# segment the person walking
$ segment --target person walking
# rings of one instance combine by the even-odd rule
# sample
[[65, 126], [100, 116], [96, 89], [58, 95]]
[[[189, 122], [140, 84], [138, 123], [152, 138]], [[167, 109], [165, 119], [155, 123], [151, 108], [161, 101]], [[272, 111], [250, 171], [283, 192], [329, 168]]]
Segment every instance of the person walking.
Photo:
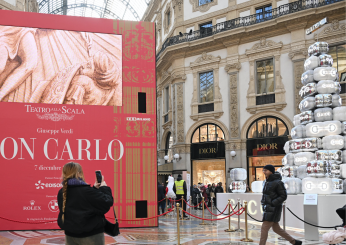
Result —
[[[200, 190], [198, 189], [196, 184], [193, 185], [192, 197], [192, 201], [194, 206], [198, 206], [196, 205], [200, 202], [198, 201], [201, 200], [200, 194]], [[196, 210], [197, 210], [197, 207], [193, 208]]]
[[[174, 191], [176, 195], [176, 199], [179, 200], [183, 197], [184, 197], [184, 200], [188, 200], [186, 199], [187, 193], [187, 186], [185, 181], [183, 180], [181, 175], [179, 173], [177, 180], [177, 182], [176, 180], [173, 187], [173, 191]], [[181, 206], [182, 206], [184, 211], [186, 211], [186, 203], [184, 202], [183, 201]], [[183, 214], [183, 218], [188, 218], [188, 217], [184, 212]]]
[[217, 184], [217, 185], [215, 189], [215, 205], [216, 207], [217, 199], [217, 193], [223, 193], [224, 191], [220, 183], [222, 183], [220, 182], [218, 183]]
[[107, 186], [103, 176], [101, 183], [95, 182], [92, 188], [86, 183], [81, 165], [74, 162], [70, 162], [65, 164], [62, 171], [62, 181], [63, 187], [59, 190], [57, 198], [59, 210], [58, 221], [59, 226], [65, 233], [65, 239], [66, 245], [104, 245], [105, 243], [104, 231], [105, 221], [105, 215], [113, 205], [112, 189]]
[[267, 165], [262, 169], [266, 179], [264, 183], [263, 191], [263, 195], [261, 201], [262, 206], [263, 210], [263, 215], [261, 231], [261, 236], [259, 245], [265, 245], [267, 240], [268, 234], [269, 229], [272, 228], [274, 232], [284, 238], [292, 244], [300, 245], [303, 242], [296, 240], [280, 227], [279, 222], [281, 217], [282, 207], [283, 202], [287, 199], [287, 193], [284, 184], [281, 180], [282, 178], [280, 173], [276, 172], [273, 165]]
[[161, 206], [162, 214], [165, 212], [165, 207], [166, 203], [164, 199], [165, 199], [165, 187], [161, 184], [158, 181], [158, 189], [157, 187], [158, 195], [158, 215], [160, 214], [160, 210], [159, 210]]

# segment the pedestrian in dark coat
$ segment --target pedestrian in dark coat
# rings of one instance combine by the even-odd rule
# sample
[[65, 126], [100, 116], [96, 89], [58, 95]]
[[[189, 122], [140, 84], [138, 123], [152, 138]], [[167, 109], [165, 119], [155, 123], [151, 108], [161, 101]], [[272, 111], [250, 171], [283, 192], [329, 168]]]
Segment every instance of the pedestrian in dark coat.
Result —
[[160, 214], [160, 210], [159, 212], [160, 206], [163, 214], [165, 211], [165, 207], [166, 203], [164, 199], [165, 199], [165, 187], [161, 184], [158, 181], [158, 189], [157, 187], [158, 193], [158, 215]]
[[300, 245], [303, 242], [296, 240], [280, 227], [279, 223], [281, 216], [282, 206], [283, 202], [287, 199], [287, 193], [284, 184], [281, 180], [282, 178], [279, 172], [275, 172], [275, 167], [271, 165], [267, 165], [263, 168], [263, 172], [266, 178], [263, 189], [263, 195], [261, 201], [262, 206], [263, 210], [263, 221], [261, 231], [261, 236], [259, 245], [265, 245], [267, 240], [268, 234], [269, 229], [272, 228], [274, 232], [278, 234], [283, 237], [292, 244]]

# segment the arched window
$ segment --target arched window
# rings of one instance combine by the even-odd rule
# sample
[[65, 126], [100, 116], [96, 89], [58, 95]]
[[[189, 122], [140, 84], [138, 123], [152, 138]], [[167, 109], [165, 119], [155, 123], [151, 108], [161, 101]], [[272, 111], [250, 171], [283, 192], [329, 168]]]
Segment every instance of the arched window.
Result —
[[204, 124], [197, 128], [193, 134], [191, 141], [191, 143], [198, 143], [214, 141], [224, 141], [224, 134], [221, 128], [214, 124]]
[[285, 123], [281, 120], [275, 117], [262, 117], [253, 122], [249, 128], [247, 134], [247, 138], [258, 138], [271, 137], [286, 136], [290, 133], [288, 133], [288, 129]]
[[166, 154], [168, 156], [168, 160], [166, 160], [166, 164], [167, 163], [173, 162], [173, 153], [172, 149], [173, 141], [173, 137], [170, 131], [167, 135], [165, 145], [165, 156]]

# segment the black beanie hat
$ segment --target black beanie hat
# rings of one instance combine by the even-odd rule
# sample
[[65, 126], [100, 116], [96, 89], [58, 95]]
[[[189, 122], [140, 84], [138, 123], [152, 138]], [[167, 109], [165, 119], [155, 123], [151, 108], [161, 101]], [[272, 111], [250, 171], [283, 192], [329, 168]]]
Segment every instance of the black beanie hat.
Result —
[[274, 174], [275, 173], [275, 169], [273, 165], [266, 165], [266, 167], [265, 165], [263, 169], [269, 170], [270, 171]]

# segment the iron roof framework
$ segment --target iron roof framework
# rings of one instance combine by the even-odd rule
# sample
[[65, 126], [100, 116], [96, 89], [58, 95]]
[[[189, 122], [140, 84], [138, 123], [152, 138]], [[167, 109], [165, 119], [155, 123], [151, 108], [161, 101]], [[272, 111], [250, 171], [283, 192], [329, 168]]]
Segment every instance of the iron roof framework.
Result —
[[81, 16], [86, 17], [104, 18], [115, 19], [121, 19], [128, 20], [139, 21], [143, 15], [151, 0], [39, 0], [39, 13], [45, 13], [63, 15]]

